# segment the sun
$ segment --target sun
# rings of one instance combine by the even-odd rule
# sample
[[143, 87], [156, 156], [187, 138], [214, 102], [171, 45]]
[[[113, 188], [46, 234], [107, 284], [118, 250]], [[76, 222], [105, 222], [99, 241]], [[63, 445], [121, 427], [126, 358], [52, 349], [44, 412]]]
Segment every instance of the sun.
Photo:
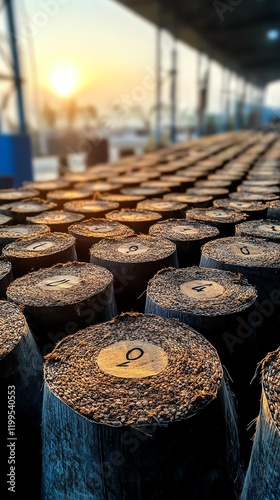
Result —
[[73, 67], [64, 65], [60, 65], [53, 70], [51, 74], [50, 80], [51, 86], [54, 92], [60, 96], [67, 97], [74, 93], [77, 87], [78, 79], [78, 75], [77, 70]]

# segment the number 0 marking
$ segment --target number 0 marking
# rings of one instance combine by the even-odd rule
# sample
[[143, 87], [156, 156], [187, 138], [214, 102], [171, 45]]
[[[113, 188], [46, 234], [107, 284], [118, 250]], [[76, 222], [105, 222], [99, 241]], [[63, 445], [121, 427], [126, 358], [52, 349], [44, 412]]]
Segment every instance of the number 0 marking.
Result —
[[[127, 350], [126, 357], [127, 361], [119, 364], [116, 365], [118, 366], [128, 366], [128, 364], [132, 361], [134, 361], [140, 359], [144, 354], [144, 350], [136, 347], [137, 348], [133, 348], [128, 351]], [[135, 355], [131, 354], [135, 351], [139, 353]]]

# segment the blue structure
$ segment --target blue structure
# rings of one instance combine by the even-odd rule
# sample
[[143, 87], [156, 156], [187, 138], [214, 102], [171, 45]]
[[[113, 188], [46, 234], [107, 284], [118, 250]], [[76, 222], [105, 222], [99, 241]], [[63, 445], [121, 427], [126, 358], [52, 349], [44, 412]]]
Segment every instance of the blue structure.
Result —
[[16, 31], [13, 9], [13, 0], [4, 0], [4, 7], [6, 7], [7, 20], [12, 61], [12, 67], [13, 73], [11, 76], [7, 75], [1, 76], [7, 80], [11, 80], [16, 90], [17, 105], [19, 129], [19, 134], [0, 134], [0, 187], [18, 187], [22, 184], [23, 180], [32, 180], [31, 146], [29, 137], [26, 132], [26, 126], [24, 110], [24, 105], [22, 89], [22, 81], [18, 53]]
[[32, 180], [31, 144], [29, 136], [26, 134], [17, 134], [13, 135], [7, 134], [0, 134], [0, 188], [9, 187], [19, 187], [22, 185], [23, 181]]

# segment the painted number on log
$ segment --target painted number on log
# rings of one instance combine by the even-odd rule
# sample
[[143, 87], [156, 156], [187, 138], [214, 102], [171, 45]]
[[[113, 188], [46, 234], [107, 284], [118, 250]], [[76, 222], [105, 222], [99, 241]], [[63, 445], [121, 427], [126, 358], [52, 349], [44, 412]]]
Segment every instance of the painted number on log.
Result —
[[280, 225], [272, 224], [266, 224], [262, 225], [260, 225], [259, 224], [258, 229], [265, 232], [271, 232], [276, 233], [280, 231]]
[[261, 249], [253, 245], [244, 243], [244, 245], [231, 245], [231, 248], [233, 252], [237, 255], [241, 256], [248, 257], [250, 258], [251, 256], [255, 257], [256, 256], [261, 256], [262, 254]]
[[53, 221], [63, 221], [67, 219], [67, 216], [64, 214], [56, 214], [48, 213], [50, 214], [46, 214], [41, 218], [43, 218], [47, 221], [51, 223]]
[[126, 361], [117, 365], [118, 366], [128, 366], [128, 364], [132, 361], [134, 361], [140, 358], [144, 355], [144, 350], [138, 347], [136, 347], [131, 349], [126, 353]]
[[195, 235], [199, 232], [196, 229], [190, 226], [173, 226], [172, 229], [175, 233], [184, 234], [186, 234], [186, 236], [191, 235]]
[[208, 214], [209, 218], [228, 218], [228, 215], [225, 213], [221, 211], [215, 210], [214, 210], [210, 212], [209, 210]]
[[168, 357], [166, 353], [162, 348], [151, 343], [140, 340], [127, 340], [117, 342], [101, 350], [97, 358], [97, 363], [101, 371], [113, 376], [123, 378], [142, 378], [156, 375], [165, 369], [168, 363]]
[[126, 243], [118, 247], [118, 251], [123, 254], [126, 255], [137, 255], [145, 253], [148, 249], [148, 247], [140, 243], [134, 244], [130, 243]]
[[49, 249], [50, 248], [54, 245], [54, 243], [50, 241], [40, 241], [42, 242], [33, 243], [25, 247], [26, 250], [38, 252]]
[[107, 232], [111, 232], [115, 229], [108, 225], [88, 225], [90, 226], [86, 226], [90, 231], [95, 232], [100, 232], [102, 233]]
[[219, 296], [224, 293], [224, 287], [217, 283], [212, 281], [200, 280], [194, 280], [192, 281], [186, 282], [180, 285], [181, 292], [191, 298], [198, 300], [205, 300]]
[[57, 275], [45, 279], [38, 283], [38, 286], [47, 290], [67, 289], [72, 287], [80, 282], [80, 278], [76, 276], [72, 275]]

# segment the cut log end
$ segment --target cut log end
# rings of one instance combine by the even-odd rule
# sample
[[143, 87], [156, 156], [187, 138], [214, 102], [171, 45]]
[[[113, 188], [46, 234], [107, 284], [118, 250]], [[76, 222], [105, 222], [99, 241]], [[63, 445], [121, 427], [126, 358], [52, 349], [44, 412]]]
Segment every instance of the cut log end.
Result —
[[[96, 422], [114, 426], [152, 424], [156, 421], [166, 423], [176, 420], [182, 420], [196, 413], [216, 397], [223, 375], [222, 368], [215, 349], [199, 334], [185, 325], [175, 320], [168, 320], [152, 315], [127, 314], [117, 317], [110, 322], [86, 329], [59, 343], [53, 353], [47, 357], [45, 368], [45, 379], [50, 389], [55, 395], [80, 414]], [[170, 392], [174, 395], [170, 401]]]

